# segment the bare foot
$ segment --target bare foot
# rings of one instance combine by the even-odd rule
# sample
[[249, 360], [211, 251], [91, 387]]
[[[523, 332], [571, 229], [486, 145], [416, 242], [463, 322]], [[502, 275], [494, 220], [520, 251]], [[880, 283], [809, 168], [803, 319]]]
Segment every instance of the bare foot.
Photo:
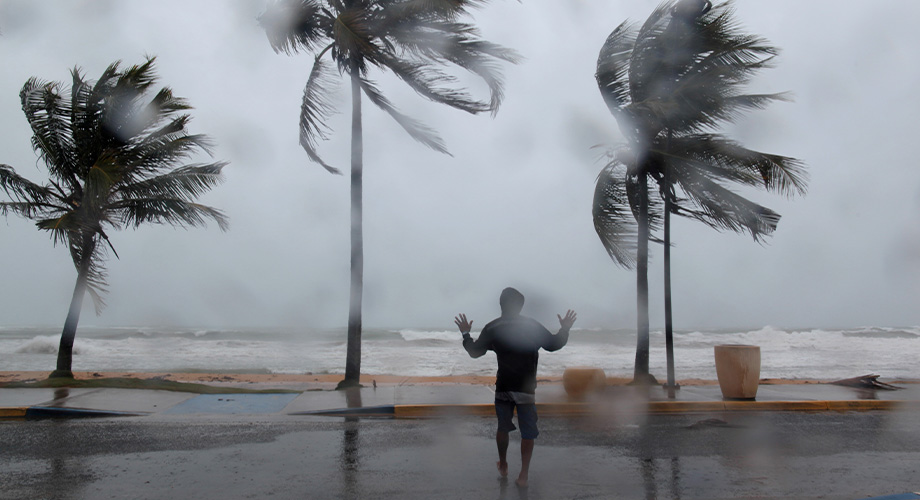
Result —
[[508, 473], [508, 466], [507, 462], [503, 462], [499, 461], [498, 463], [497, 461], [497, 467], [500, 473], [501, 477], [507, 477]]
[[528, 477], [523, 475], [519, 476], [515, 483], [518, 487], [523, 488], [527, 488], [528, 486]]

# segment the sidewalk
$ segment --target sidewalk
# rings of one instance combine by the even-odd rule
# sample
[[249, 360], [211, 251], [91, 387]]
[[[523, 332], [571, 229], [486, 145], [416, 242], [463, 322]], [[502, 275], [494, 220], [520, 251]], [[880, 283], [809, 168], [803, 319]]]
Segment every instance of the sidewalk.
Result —
[[[232, 415], [249, 414], [353, 416], [403, 418], [422, 418], [449, 415], [493, 415], [493, 393], [490, 387], [479, 385], [384, 385], [351, 391], [311, 390], [297, 393], [243, 394], [198, 394], [152, 390], [126, 389], [0, 389], [0, 418], [64, 418], [166, 415]], [[686, 386], [677, 390], [672, 400], [660, 386], [645, 390], [635, 387], [613, 386], [582, 401], [570, 401], [560, 384], [542, 384], [538, 389], [538, 410], [541, 416], [573, 416], [603, 413], [714, 413], [748, 411], [825, 411], [920, 410], [920, 384], [902, 384], [903, 389], [898, 391], [862, 390], [825, 384], [785, 385], [761, 385], [755, 401], [724, 401], [718, 386]]]

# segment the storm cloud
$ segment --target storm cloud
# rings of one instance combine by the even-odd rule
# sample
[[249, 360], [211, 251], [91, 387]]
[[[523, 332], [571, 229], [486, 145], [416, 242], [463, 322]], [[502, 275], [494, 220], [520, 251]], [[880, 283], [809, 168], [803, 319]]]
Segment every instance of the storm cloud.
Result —
[[[74, 65], [94, 79], [114, 59], [131, 65], [155, 54], [162, 82], [193, 104], [191, 132], [208, 134], [216, 141], [215, 158], [228, 161], [225, 183], [201, 200], [228, 212], [231, 231], [147, 227], [110, 235], [121, 259], [109, 258], [110, 304], [101, 317], [84, 316], [85, 325], [343, 326], [348, 312], [348, 180], [311, 163], [297, 143], [299, 104], [313, 60], [307, 53], [292, 57], [274, 54], [255, 18], [265, 9], [262, 1], [133, 2], [4, 0], [0, 5], [0, 160], [34, 181], [44, 180], [17, 95], [30, 76], [67, 83]], [[474, 14], [485, 38], [519, 51], [527, 60], [505, 69], [507, 99], [496, 117], [471, 116], [424, 100], [391, 75], [375, 75], [382, 89], [401, 110], [440, 130], [453, 156], [441, 155], [418, 145], [383, 112], [365, 105], [365, 325], [452, 327], [452, 317], [461, 310], [481, 322], [497, 314], [500, 289], [513, 285], [529, 298], [524, 312], [546, 321], [568, 308], [579, 311], [579, 326], [628, 327], [635, 324], [635, 274], [613, 265], [593, 231], [591, 205], [600, 146], [623, 140], [593, 81], [597, 53], [607, 35], [623, 20], [643, 21], [657, 1], [530, 0], [493, 2]], [[796, 157], [806, 162], [811, 178], [807, 197], [786, 199], [753, 191], [750, 196], [783, 215], [776, 234], [763, 246], [742, 235], [716, 232], [686, 219], [673, 222], [674, 321], [678, 328], [752, 326], [798, 327], [920, 324], [920, 174], [912, 142], [920, 101], [919, 31], [915, 26], [920, 4], [904, 1], [856, 2], [738, 2], [737, 15], [746, 31], [763, 36], [782, 50], [775, 67], [758, 73], [750, 88], [758, 92], [790, 91], [795, 99], [749, 115], [726, 132], [751, 148]], [[66, 252], [26, 220], [11, 216], [0, 223], [0, 325], [62, 325], [76, 274]], [[319, 146], [327, 162], [348, 167], [348, 103], [343, 94], [331, 141]], [[650, 277], [652, 325], [662, 324], [661, 248], [653, 245]], [[486, 93], [471, 80], [472, 92]]]

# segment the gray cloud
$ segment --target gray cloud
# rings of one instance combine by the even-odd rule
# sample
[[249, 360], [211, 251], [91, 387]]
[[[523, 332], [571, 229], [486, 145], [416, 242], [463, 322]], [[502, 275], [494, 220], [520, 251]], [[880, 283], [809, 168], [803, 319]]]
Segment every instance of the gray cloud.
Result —
[[[111, 295], [103, 317], [83, 316], [86, 324], [172, 324], [209, 326], [344, 325], [348, 293], [348, 181], [310, 163], [296, 142], [299, 103], [312, 58], [274, 55], [255, 20], [264, 4], [250, 1], [73, 2], [8, 0], [0, 4], [0, 56], [5, 68], [0, 84], [0, 159], [36, 181], [41, 177], [18, 100], [19, 87], [31, 76], [66, 82], [74, 64], [94, 78], [114, 59], [135, 63], [146, 54], [157, 55], [161, 81], [194, 104], [192, 131], [210, 134], [218, 144], [214, 156], [229, 161], [226, 184], [203, 199], [231, 215], [231, 232], [144, 227], [112, 236], [122, 260], [110, 259]], [[377, 79], [398, 107], [440, 130], [454, 156], [425, 151], [379, 111], [366, 107], [366, 325], [451, 327], [452, 316], [462, 310], [481, 322], [496, 313], [498, 293], [506, 285], [518, 286], [528, 297], [529, 312], [545, 320], [571, 306], [584, 326], [630, 327], [635, 321], [635, 275], [613, 266], [594, 235], [590, 213], [594, 178], [600, 168], [593, 145], [620, 141], [618, 129], [598, 94], [593, 76], [597, 51], [609, 32], [625, 18], [643, 21], [657, 1], [495, 2], [475, 15], [486, 38], [520, 50], [528, 59], [506, 70], [507, 100], [497, 117], [470, 116], [426, 102], [389, 76]], [[716, 233], [690, 221], [675, 222], [674, 303], [677, 327], [920, 325], [917, 210], [920, 175], [911, 154], [913, 124], [920, 108], [916, 91], [920, 70], [911, 49], [920, 45], [920, 35], [913, 25], [920, 5], [902, 0], [866, 3], [840, 8], [838, 2], [739, 2], [736, 10], [745, 27], [783, 48], [775, 68], [760, 73], [753, 85], [757, 91], [792, 91], [797, 100], [754, 113], [731, 130], [732, 135], [754, 148], [803, 158], [813, 176], [808, 197], [792, 200], [753, 194], [783, 215], [777, 234], [763, 247], [740, 235]], [[61, 324], [75, 276], [67, 254], [25, 220], [0, 220], [0, 324]], [[333, 165], [348, 165], [347, 113], [334, 118], [335, 137], [321, 149]], [[653, 324], [661, 324], [661, 249], [655, 247], [651, 270]]]

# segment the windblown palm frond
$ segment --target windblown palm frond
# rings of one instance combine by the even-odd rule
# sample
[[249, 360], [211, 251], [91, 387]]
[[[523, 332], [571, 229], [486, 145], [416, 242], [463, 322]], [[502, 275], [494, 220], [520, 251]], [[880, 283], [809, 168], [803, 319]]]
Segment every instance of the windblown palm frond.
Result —
[[[614, 262], [625, 268], [635, 269], [639, 218], [643, 199], [648, 206], [647, 222], [651, 233], [661, 229], [662, 203], [651, 186], [646, 186], [644, 193], [638, 176], [632, 172], [636, 169], [631, 163], [635, 159], [621, 150], [610, 154], [612, 158], [599, 174], [596, 184], [592, 211], [594, 227], [604, 247]], [[653, 241], [660, 241], [653, 237], [649, 238]]]
[[428, 18], [454, 20], [466, 14], [471, 7], [479, 7], [487, 4], [489, 0], [380, 0], [376, 2], [388, 10], [392, 18], [399, 19], [423, 19]]
[[[52, 188], [36, 184], [18, 175], [12, 167], [4, 164], [0, 164], [0, 187], [12, 198], [18, 200], [29, 200], [22, 202], [0, 202], [0, 210], [4, 210], [3, 215], [6, 215], [7, 208], [27, 218], [31, 218], [31, 214], [48, 207], [56, 200], [56, 193]], [[12, 208], [21, 206], [21, 209]]]
[[610, 110], [619, 121], [618, 116], [630, 102], [630, 91], [628, 78], [629, 64], [636, 40], [635, 27], [626, 21], [617, 27], [607, 38], [598, 55], [596, 77], [602, 97]]
[[730, 230], [736, 232], [747, 232], [758, 242], [775, 230], [780, 218], [778, 214], [769, 209], [752, 202], [721, 185], [716, 179], [703, 175], [697, 170], [684, 170], [681, 165], [674, 165], [674, 176], [685, 197], [673, 199], [672, 213], [695, 219], [713, 228]]
[[[419, 85], [419, 93], [436, 102], [474, 113], [490, 111], [495, 115], [504, 97], [503, 83], [498, 62], [503, 61], [514, 63], [519, 62], [521, 58], [515, 51], [490, 42], [478, 39], [480, 33], [473, 26], [453, 22], [437, 21], [419, 21], [410, 19], [401, 19], [389, 38], [396, 49], [401, 49], [403, 59], [418, 66], [420, 74], [431, 73], [426, 79], [435, 83], [455, 83], [455, 78], [445, 76], [435, 67], [439, 65], [454, 65], [480, 77], [489, 86], [490, 98], [488, 102], [480, 101], [454, 89], [447, 92], [434, 92], [436, 85]], [[406, 66], [390, 57], [390, 63], [385, 63], [385, 67], [400, 75], [393, 66]]]
[[620, 265], [627, 268], [634, 268], [636, 261], [636, 240], [638, 233], [636, 225], [636, 219], [632, 211], [627, 192], [627, 185], [625, 171], [625, 166], [616, 162], [610, 162], [601, 172], [596, 183], [593, 205], [593, 218], [595, 229], [608, 253], [613, 260]]
[[226, 161], [207, 164], [195, 164], [179, 167], [169, 172], [118, 187], [119, 197], [123, 200], [162, 197], [192, 201], [214, 188], [223, 180], [222, 169], [227, 165]]
[[689, 134], [670, 138], [669, 150], [659, 149], [652, 150], [652, 154], [659, 155], [674, 168], [682, 168], [685, 175], [705, 175], [712, 178], [760, 188], [787, 196], [804, 195], [807, 188], [807, 173], [803, 163], [795, 158], [759, 152], [745, 148], [735, 141], [718, 134]]
[[[675, 54], [669, 54], [659, 41], [663, 36], [668, 25], [668, 13], [674, 2], [666, 2], [659, 5], [639, 28], [635, 36], [635, 42], [630, 51], [627, 74], [630, 93], [630, 100], [634, 103], [652, 100], [660, 97], [668, 92], [668, 82], [663, 81], [660, 75], [673, 73], [673, 67], [677, 65]], [[685, 49], [681, 48], [677, 54], [683, 53]]]
[[449, 154], [443, 141], [436, 131], [421, 122], [399, 112], [381, 92], [374, 83], [369, 80], [361, 78], [360, 83], [361, 88], [371, 102], [386, 112], [405, 130], [409, 133], [412, 138], [434, 150], [442, 153]]
[[210, 220], [215, 221], [221, 230], [227, 230], [229, 226], [226, 216], [219, 210], [203, 205], [176, 198], [156, 197], [138, 198], [127, 199], [117, 203], [117, 208], [121, 209], [121, 221], [126, 225], [136, 227], [145, 223], [151, 223], [168, 224], [179, 227], [196, 226], [203, 226]]
[[[762, 108], [774, 100], [788, 100], [787, 94], [747, 94], [742, 90], [755, 72], [770, 65], [778, 50], [760, 37], [743, 34], [734, 18], [731, 2], [709, 7], [705, 0], [682, 0], [663, 2], [640, 28], [625, 21], [614, 30], [600, 50], [596, 75], [600, 91], [635, 154], [647, 158], [637, 169], [658, 182], [662, 196], [669, 192], [675, 193], [672, 201], [693, 200], [696, 210], [676, 203], [674, 213], [698, 219], [713, 227], [751, 233], [758, 239], [772, 230], [757, 217], [740, 215], [744, 204], [733, 202], [722, 212], [710, 197], [727, 193], [723, 181], [758, 187], [788, 196], [805, 194], [807, 177], [803, 164], [794, 158], [753, 151], [710, 131], [741, 116], [747, 111]], [[717, 187], [702, 188], [694, 179], [715, 182]], [[667, 168], [670, 173], [670, 186], [664, 186]], [[601, 236], [602, 241], [612, 242], [620, 239]], [[751, 207], [750, 212], [755, 214], [764, 207]], [[718, 221], [716, 214], [731, 214]], [[691, 189], [681, 195], [675, 190]]]
[[317, 152], [317, 140], [328, 140], [330, 131], [325, 121], [334, 113], [335, 109], [329, 94], [338, 87], [338, 81], [334, 76], [332, 68], [319, 57], [315, 61], [306, 85], [304, 91], [300, 117], [300, 143], [310, 159], [324, 167], [331, 173], [340, 174], [341, 172], [324, 161]]
[[265, 30], [272, 48], [277, 52], [291, 55], [302, 50], [311, 52], [320, 47], [327, 33], [327, 27], [335, 23], [330, 13], [319, 0], [305, 0], [294, 2], [274, 2], [259, 18], [259, 22]]
[[[413, 138], [436, 151], [448, 153], [443, 140], [429, 127], [401, 113], [367, 76], [372, 67], [391, 72], [426, 99], [471, 113], [496, 112], [504, 96], [499, 62], [517, 62], [521, 57], [514, 51], [480, 39], [478, 30], [472, 25], [458, 20], [472, 7], [483, 5], [487, 1], [451, 0], [365, 0], [357, 2], [344, 2], [333, 0], [279, 0], [270, 3], [259, 19], [274, 51], [290, 55], [301, 51], [316, 54], [314, 65], [304, 93], [300, 118], [300, 143], [310, 159], [335, 174], [340, 172], [323, 160], [317, 151], [318, 141], [327, 140], [329, 131], [326, 122], [334, 111], [331, 96], [336, 87], [330, 65], [324, 61], [327, 54], [341, 73], [360, 80], [362, 91], [372, 103], [390, 115]], [[458, 79], [444, 70], [449, 67], [461, 68], [481, 78], [489, 88], [489, 98], [485, 100], [475, 98], [462, 88]]]
[[35, 78], [30, 78], [23, 87], [20, 93], [22, 108], [33, 131], [32, 144], [41, 161], [48, 165], [49, 173], [73, 186], [76, 180], [73, 176], [76, 168], [73, 150], [71, 125], [67, 117], [71, 115], [70, 103], [61, 94], [61, 84], [44, 82]]

